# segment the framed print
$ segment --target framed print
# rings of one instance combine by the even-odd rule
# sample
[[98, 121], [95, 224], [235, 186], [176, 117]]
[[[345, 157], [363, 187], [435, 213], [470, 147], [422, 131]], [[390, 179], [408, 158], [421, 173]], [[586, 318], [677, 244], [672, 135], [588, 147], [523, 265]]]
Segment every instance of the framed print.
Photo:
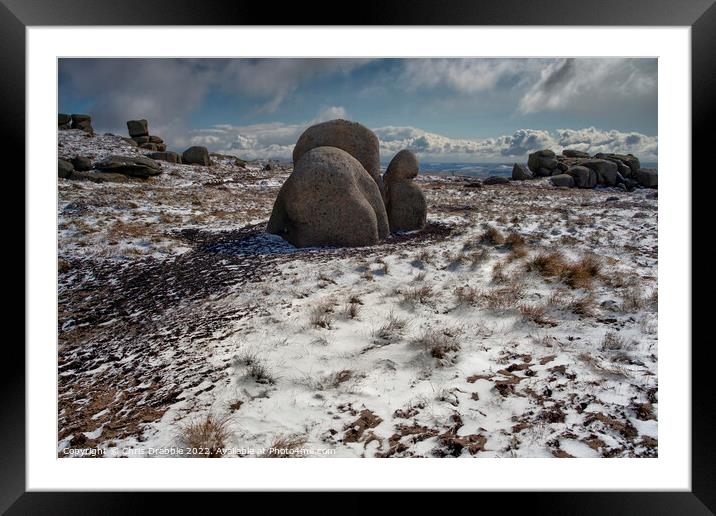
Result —
[[3, 380], [6, 449], [2, 501], [9, 514], [124, 511], [151, 491], [476, 491], [496, 497], [507, 490], [550, 514], [592, 513], [709, 514], [714, 508], [709, 374], [710, 350], [693, 331], [692, 272], [698, 265], [693, 254], [692, 169], [703, 170], [713, 111], [713, 35], [716, 13], [711, 1], [578, 4], [551, 2], [418, 3], [361, 9], [352, 20], [308, 19], [291, 6], [272, 14], [254, 4], [159, 2], [152, 3], [4, 2], [2, 8], [7, 147], [18, 149], [11, 166], [26, 173], [26, 350], [10, 349], [12, 364]]

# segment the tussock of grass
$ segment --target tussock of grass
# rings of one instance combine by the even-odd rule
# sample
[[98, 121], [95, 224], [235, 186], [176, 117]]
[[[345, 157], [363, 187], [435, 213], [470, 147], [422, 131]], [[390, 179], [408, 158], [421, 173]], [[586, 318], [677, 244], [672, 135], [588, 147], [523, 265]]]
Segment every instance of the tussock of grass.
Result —
[[393, 340], [397, 337], [401, 337], [405, 332], [409, 325], [409, 321], [406, 319], [398, 317], [391, 311], [385, 323], [373, 331], [372, 335], [375, 339], [380, 341], [389, 342]]
[[486, 307], [491, 310], [505, 310], [514, 308], [522, 298], [524, 293], [524, 289], [521, 285], [513, 284], [508, 286], [489, 290], [482, 293], [481, 297]]
[[479, 242], [485, 245], [501, 245], [505, 243], [505, 238], [503, 234], [497, 229], [493, 226], [487, 226], [486, 230], [482, 234], [479, 239]]
[[423, 286], [407, 289], [401, 293], [403, 301], [409, 303], [413, 303], [417, 302], [421, 304], [426, 304], [434, 295], [433, 291], [431, 286], [425, 285]]
[[311, 326], [319, 328], [330, 329], [333, 321], [333, 302], [324, 302], [314, 307], [310, 313], [309, 319]]
[[450, 353], [454, 353], [459, 351], [461, 347], [457, 339], [461, 331], [450, 328], [445, 328], [440, 330], [428, 330], [412, 341], [414, 345], [420, 346], [431, 356], [439, 360], [446, 359]]
[[468, 286], [460, 286], [455, 289], [453, 293], [457, 301], [458, 305], [467, 305], [472, 306], [476, 305], [479, 300], [480, 296], [480, 292], [477, 288]]
[[225, 416], [218, 416], [209, 413], [205, 417], [191, 420], [190, 422], [181, 428], [180, 438], [184, 447], [188, 448], [192, 450], [196, 450], [196, 456], [210, 458], [221, 457], [227, 441], [231, 434], [228, 427], [229, 419]]
[[586, 255], [575, 261], [569, 261], [562, 252], [557, 251], [555, 252], [540, 252], [527, 261], [527, 270], [535, 272], [546, 278], [556, 278], [561, 280], [570, 287], [576, 289], [591, 289], [595, 279], [599, 278], [602, 267], [601, 261], [594, 255], [590, 254]]

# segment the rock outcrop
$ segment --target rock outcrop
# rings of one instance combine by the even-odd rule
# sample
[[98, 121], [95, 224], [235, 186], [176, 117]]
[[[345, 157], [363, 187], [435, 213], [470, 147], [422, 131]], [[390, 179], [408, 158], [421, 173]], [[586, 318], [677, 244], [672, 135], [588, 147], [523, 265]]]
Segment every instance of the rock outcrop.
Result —
[[141, 156], [122, 156], [114, 155], [106, 158], [95, 164], [94, 168], [99, 172], [118, 173], [128, 176], [141, 178], [145, 179], [157, 175], [161, 173], [161, 166], [155, 161], [149, 158]]
[[416, 156], [410, 150], [401, 150], [394, 157], [389, 164], [383, 178], [386, 200], [387, 198], [386, 208], [391, 232], [416, 230], [421, 229], [425, 226], [427, 217], [427, 202], [420, 188], [413, 180], [419, 173], [419, 163]]
[[364, 246], [377, 243], [389, 234], [388, 218], [378, 185], [359, 160], [343, 149], [330, 146], [319, 146], [295, 155], [294, 170], [282, 186], [275, 202], [267, 228], [267, 232], [279, 235], [292, 244], [298, 247], [327, 246]]
[[[587, 152], [574, 149], [563, 149], [561, 155], [557, 155], [549, 149], [542, 149], [529, 154], [528, 161], [529, 171], [535, 174], [531, 177], [525, 173], [524, 165], [514, 164], [512, 176], [512, 180], [527, 180], [533, 177], [554, 177], [558, 175], [567, 175], [572, 177], [574, 181], [574, 187], [583, 188], [593, 188], [597, 185], [616, 187], [629, 192], [638, 187], [656, 187], [658, 175], [655, 170], [639, 174], [639, 170], [650, 170], [641, 168], [640, 160], [632, 154], [606, 153], [598, 153], [591, 157]], [[566, 186], [570, 182], [565, 178], [560, 178], [555, 182]]]
[[148, 150], [161, 152], [166, 151], [166, 145], [163, 140], [163, 139], [158, 136], [149, 134], [149, 125], [147, 119], [141, 119], [137, 120], [131, 120], [127, 121], [127, 126], [130, 137], [139, 147]]

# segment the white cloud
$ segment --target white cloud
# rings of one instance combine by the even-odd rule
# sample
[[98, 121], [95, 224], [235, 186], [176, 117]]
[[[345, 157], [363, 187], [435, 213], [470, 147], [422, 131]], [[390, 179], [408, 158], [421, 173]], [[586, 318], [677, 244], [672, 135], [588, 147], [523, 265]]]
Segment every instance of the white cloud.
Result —
[[539, 112], [571, 109], [582, 110], [587, 109], [603, 109], [610, 106], [614, 108], [616, 103], [634, 101], [646, 95], [656, 96], [657, 83], [654, 60], [624, 59], [578, 59], [571, 58], [555, 60], [544, 67], [529, 89], [524, 94], [519, 101], [519, 111], [526, 114]]
[[542, 60], [536, 59], [410, 59], [405, 61], [402, 76], [398, 84], [408, 89], [429, 89], [444, 85], [462, 94], [472, 94], [492, 90], [502, 83], [508, 82], [512, 85], [520, 83], [539, 70]]
[[[574, 148], [592, 153], [607, 152], [633, 153], [645, 161], [657, 160], [657, 137], [633, 132], [607, 131], [594, 128], [575, 129], [560, 129], [554, 132], [532, 129], [520, 129], [509, 135], [483, 139], [457, 139], [407, 126], [388, 126], [374, 129], [380, 141], [380, 150], [383, 161], [389, 161], [395, 153], [403, 149], [411, 149], [423, 161], [507, 162], [525, 160], [528, 153], [538, 149], [549, 148], [559, 152], [564, 148]], [[209, 150], [237, 155], [245, 159], [259, 159], [274, 158], [290, 160], [294, 144], [306, 127], [334, 113], [345, 114], [343, 108], [331, 107], [321, 113], [317, 119], [303, 124], [260, 124], [240, 127], [225, 125], [195, 131], [191, 138], [191, 144], [208, 146]]]

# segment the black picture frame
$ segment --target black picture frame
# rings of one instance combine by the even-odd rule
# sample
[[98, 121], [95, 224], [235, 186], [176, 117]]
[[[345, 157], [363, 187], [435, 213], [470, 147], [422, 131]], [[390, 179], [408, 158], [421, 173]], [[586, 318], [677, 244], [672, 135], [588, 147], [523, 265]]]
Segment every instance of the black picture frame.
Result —
[[[716, 94], [716, 6], [713, 0], [599, 0], [576, 2], [572, 0], [468, 0], [364, 2], [349, 14], [334, 2], [294, 3], [282, 3], [280, 7], [261, 2], [202, 0], [125, 0], [117, 3], [104, 0], [0, 0], [0, 49], [3, 75], [0, 86], [5, 128], [13, 128], [4, 138], [4, 148], [19, 149], [24, 148], [25, 122], [25, 30], [28, 26], [97, 25], [334, 25], [464, 25], [691, 26], [692, 118], [692, 169], [711, 176], [709, 162], [713, 138], [714, 98]], [[500, 507], [558, 514], [713, 514], [716, 509], [714, 467], [716, 456], [714, 449], [713, 387], [709, 383], [713, 368], [711, 339], [697, 340], [692, 332], [692, 490], [687, 492], [480, 493], [480, 506], [501, 496]], [[0, 439], [3, 446], [0, 497], [0, 509], [10, 514], [108, 514], [147, 511], [158, 494], [134, 493], [25, 492], [25, 352], [14, 342], [7, 339], [4, 351], [6, 367], [0, 376], [2, 421]], [[175, 493], [162, 502], [164, 511], [177, 502], [185, 509], [192, 507], [186, 495]], [[24, 170], [24, 152], [14, 152], [14, 169]], [[692, 271], [708, 267], [692, 250]], [[422, 503], [419, 496], [404, 497], [405, 504]], [[223, 502], [228, 495], [210, 495], [214, 503]], [[688, 352], [690, 342], [673, 343]], [[703, 324], [704, 319], [692, 314], [693, 324]], [[344, 503], [359, 495], [347, 494]], [[254, 502], [242, 498], [242, 506]], [[510, 500], [509, 506], [503, 505], [505, 497]]]

